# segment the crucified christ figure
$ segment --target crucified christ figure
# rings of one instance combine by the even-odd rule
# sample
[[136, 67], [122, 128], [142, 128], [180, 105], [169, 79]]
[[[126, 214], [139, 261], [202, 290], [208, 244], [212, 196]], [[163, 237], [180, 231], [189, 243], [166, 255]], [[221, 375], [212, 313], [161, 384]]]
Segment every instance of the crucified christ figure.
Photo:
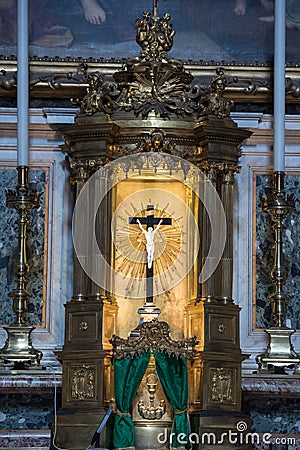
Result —
[[155, 229], [151, 226], [149, 227], [145, 230], [142, 225], [140, 221], [137, 219], [137, 223], [138, 223], [141, 230], [144, 233], [146, 240], [147, 264], [149, 269], [152, 267], [154, 256], [154, 236], [155, 234], [158, 230], [163, 221], [162, 219], [160, 220]]

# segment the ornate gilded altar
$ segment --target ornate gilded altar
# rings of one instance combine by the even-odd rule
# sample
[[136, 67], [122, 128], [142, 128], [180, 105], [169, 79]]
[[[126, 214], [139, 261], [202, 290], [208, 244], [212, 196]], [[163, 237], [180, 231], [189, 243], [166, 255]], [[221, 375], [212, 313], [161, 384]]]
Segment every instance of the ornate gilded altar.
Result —
[[[192, 430], [200, 436], [208, 432], [219, 434], [235, 428], [241, 419], [241, 362], [246, 356], [241, 354], [239, 342], [239, 308], [232, 299], [233, 259], [232, 235], [234, 174], [239, 171], [238, 162], [240, 145], [251, 134], [237, 127], [230, 117], [231, 102], [223, 98], [227, 83], [221, 67], [206, 88], [193, 84], [193, 78], [180, 61], [168, 60], [167, 53], [172, 47], [174, 32], [167, 13], [160, 20], [155, 1], [153, 15], [144, 11], [142, 20], [137, 20], [137, 42], [143, 47], [140, 57], [127, 60], [125, 66], [110, 79], [97, 72], [88, 74], [89, 86], [78, 111], [74, 125], [63, 129], [64, 150], [69, 156], [73, 173], [71, 181], [76, 187], [77, 200], [73, 219], [75, 256], [74, 293], [72, 299], [66, 306], [66, 325], [65, 344], [60, 355], [63, 366], [63, 390], [62, 409], [59, 415], [57, 441], [60, 447], [81, 450], [95, 430], [113, 396], [112, 346], [109, 342], [113, 334], [126, 335], [136, 327], [137, 331], [131, 342], [140, 339], [140, 331], [146, 321], [157, 320], [158, 314], [170, 324], [172, 333], [177, 338], [197, 339], [198, 343], [189, 368], [189, 408]], [[134, 402], [132, 412], [139, 434], [136, 448], [145, 448], [149, 424], [157, 424], [165, 419], [169, 425], [173, 413], [158, 389], [151, 360], [143, 382], [145, 389]], [[136, 312], [145, 299], [147, 280], [143, 272], [145, 252], [145, 245], [130, 217], [144, 217], [150, 205], [158, 219], [171, 218], [172, 226], [160, 229], [155, 258], [155, 273], [151, 276], [152, 301], [147, 297], [138, 319]], [[155, 394], [159, 397], [159, 404], [155, 404]]]

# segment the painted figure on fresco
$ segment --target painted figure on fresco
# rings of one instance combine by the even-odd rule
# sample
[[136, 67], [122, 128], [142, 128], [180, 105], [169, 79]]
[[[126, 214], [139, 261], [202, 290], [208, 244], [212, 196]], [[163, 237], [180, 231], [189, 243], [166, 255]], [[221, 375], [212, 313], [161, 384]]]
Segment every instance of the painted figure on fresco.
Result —
[[95, 0], [79, 0], [81, 1], [81, 5], [83, 9], [84, 15], [86, 20], [91, 23], [96, 25], [100, 25], [102, 23], [106, 21], [106, 14], [104, 10], [99, 3]]
[[[286, 0], [286, 27], [289, 29], [300, 29], [300, 4], [299, 0]], [[274, 22], [274, 15], [270, 16], [261, 17], [258, 19], [264, 22]]]
[[73, 38], [72, 44], [88, 42], [106, 44], [111, 44], [135, 39], [134, 19], [130, 15], [130, 9], [125, 6], [126, 1], [114, 0], [46, 0], [45, 11], [53, 15], [57, 23], [68, 28], [72, 34]]
[[[299, 0], [286, 0], [286, 27], [290, 29], [294, 29], [295, 28], [300, 29], [300, 4]], [[234, 11], [235, 14], [242, 16], [246, 14], [247, 8], [247, 0], [236, 0]], [[274, 0], [260, 0], [260, 2], [266, 11], [271, 12], [274, 10]], [[265, 16], [259, 17], [260, 21], [268, 23], [274, 23], [274, 14], [269, 16]]]
[[[236, 0], [234, 11], [236, 15], [244, 15], [246, 14], [247, 6], [247, 0]], [[260, 0], [261, 3], [264, 8], [268, 11], [272, 11], [274, 8], [274, 2], [271, 0]]]
[[[167, 52], [173, 44], [173, 36], [168, 27], [173, 27], [175, 34], [173, 47], [167, 57], [185, 61], [246, 62], [273, 62], [273, 14], [274, 0], [199, 0], [159, 0], [158, 13], [165, 28], [165, 33], [161, 32], [160, 36]], [[29, 0], [29, 35], [30, 55], [41, 57], [48, 56], [117, 59], [138, 56], [140, 49], [136, 42], [137, 29], [135, 25], [136, 20], [143, 21], [143, 12], [148, 11], [152, 17], [153, 0]], [[0, 53], [8, 57], [16, 53], [17, 33], [17, 0], [0, 0]], [[300, 0], [286, 0], [287, 47], [286, 56], [289, 63], [299, 63]]]
[[78, 15], [83, 14], [85, 20], [95, 25], [99, 25], [106, 21], [106, 14], [105, 10], [106, 4], [104, 5], [101, 1], [95, 0], [48, 0], [46, 3], [45, 9], [50, 12], [55, 14], [59, 14], [64, 16], [78, 14]]

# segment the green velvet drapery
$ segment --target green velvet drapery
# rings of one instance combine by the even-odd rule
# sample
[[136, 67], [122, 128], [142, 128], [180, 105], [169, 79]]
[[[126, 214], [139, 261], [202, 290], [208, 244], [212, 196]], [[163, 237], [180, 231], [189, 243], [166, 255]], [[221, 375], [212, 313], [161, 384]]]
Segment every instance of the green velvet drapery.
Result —
[[134, 426], [129, 411], [134, 398], [148, 365], [150, 357], [150, 352], [148, 351], [132, 357], [128, 356], [124, 358], [114, 360], [115, 397], [116, 401], [117, 412], [114, 425], [113, 439], [114, 447], [116, 448], [134, 447], [135, 441]]
[[[182, 441], [186, 440], [185, 447], [190, 448], [191, 446], [189, 442], [190, 430], [190, 425], [187, 412], [188, 400], [188, 380], [186, 359], [181, 355], [177, 357], [173, 355], [169, 355], [156, 349], [155, 355], [156, 371], [160, 382], [168, 400], [174, 411], [174, 418], [172, 430], [173, 435], [172, 438], [172, 447], [176, 448], [184, 445]], [[186, 438], [180, 438], [181, 442], [178, 442], [178, 436], [182, 433]]]

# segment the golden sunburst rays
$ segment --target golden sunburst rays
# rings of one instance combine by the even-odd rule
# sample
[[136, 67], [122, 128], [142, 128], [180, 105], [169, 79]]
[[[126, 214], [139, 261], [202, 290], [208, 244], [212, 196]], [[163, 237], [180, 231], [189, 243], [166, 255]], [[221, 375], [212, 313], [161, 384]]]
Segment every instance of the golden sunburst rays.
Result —
[[[136, 224], [129, 224], [128, 218], [133, 216], [138, 217], [145, 217], [147, 213], [146, 205], [142, 203], [137, 206], [131, 202], [122, 212], [122, 216], [118, 214], [116, 218], [115, 241], [115, 270], [123, 275], [124, 282], [128, 285], [125, 287], [126, 295], [130, 296], [130, 292], [134, 289], [135, 293], [142, 296], [144, 295], [143, 288], [146, 275], [146, 264], [147, 260], [146, 245], [146, 239], [144, 235]], [[169, 210], [170, 206], [168, 202], [163, 208], [158, 203], [154, 205], [153, 215], [159, 220], [166, 218], [172, 218], [172, 225], [162, 225], [155, 235], [154, 242], [154, 246], [153, 281], [156, 286], [157, 292], [162, 290], [167, 292], [174, 283], [174, 278], [179, 278], [184, 270], [184, 262], [178, 255], [186, 255], [183, 249], [184, 229], [184, 216], [176, 217], [176, 211]], [[147, 203], [152, 203], [150, 198]]]

